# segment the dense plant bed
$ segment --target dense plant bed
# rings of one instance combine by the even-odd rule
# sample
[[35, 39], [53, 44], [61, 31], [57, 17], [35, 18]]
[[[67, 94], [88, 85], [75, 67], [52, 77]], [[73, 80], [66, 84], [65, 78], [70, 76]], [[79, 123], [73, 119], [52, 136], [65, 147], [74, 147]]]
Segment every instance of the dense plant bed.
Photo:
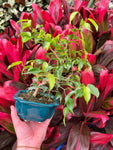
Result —
[[[56, 109], [55, 113], [48, 129], [48, 133], [46, 139], [42, 145], [42, 150], [53, 150], [62, 144], [66, 143], [62, 149], [73, 150], [97, 150], [104, 149], [108, 150], [113, 149], [113, 72], [113, 26], [112, 22], [113, 10], [108, 9], [109, 1], [105, 0], [95, 3], [94, 7], [88, 7], [88, 1], [76, 0], [73, 1], [73, 5], [70, 7], [66, 0], [54, 0], [56, 1], [51, 1], [47, 12], [36, 4], [32, 4], [33, 12], [29, 13], [22, 12], [19, 23], [17, 23], [13, 20], [9, 20], [13, 28], [7, 27], [5, 31], [0, 34], [0, 85], [0, 115], [1, 135], [3, 130], [7, 130], [11, 136], [14, 132], [10, 114], [10, 105], [14, 103], [13, 95], [20, 89], [26, 89], [33, 81], [30, 74], [22, 74], [23, 67], [22, 63], [25, 67], [27, 61], [39, 59], [47, 63], [55, 66], [59, 60], [55, 61], [60, 51], [64, 53], [62, 46], [58, 53], [57, 45], [62, 45], [61, 42], [66, 42], [62, 44], [66, 48], [69, 58], [76, 60], [76, 64], [70, 66], [69, 61], [64, 61], [62, 64], [63, 69], [70, 69], [63, 75], [58, 67], [58, 74], [67, 77], [66, 82], [69, 78], [72, 84], [67, 85], [62, 85], [61, 93], [59, 99], [61, 102], [60, 106]], [[16, 67], [12, 67], [7, 71], [7, 67], [13, 63], [18, 61], [23, 62]], [[73, 76], [69, 76], [69, 71], [71, 71]], [[62, 53], [62, 58], [66, 60], [64, 55]], [[56, 94], [53, 89], [52, 93], [56, 96]], [[80, 87], [80, 89], [76, 91], [76, 87]], [[50, 47], [54, 48], [52, 52]], [[51, 57], [54, 53], [55, 57]], [[52, 69], [51, 74], [54, 73]], [[66, 102], [66, 95], [68, 100]], [[54, 43], [56, 39], [57, 43]]]

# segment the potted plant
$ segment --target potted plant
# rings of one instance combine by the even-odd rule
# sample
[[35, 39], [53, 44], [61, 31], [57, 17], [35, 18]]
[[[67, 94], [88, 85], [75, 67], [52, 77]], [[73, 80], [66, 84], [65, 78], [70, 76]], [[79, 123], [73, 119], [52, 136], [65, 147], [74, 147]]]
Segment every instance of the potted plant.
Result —
[[[35, 60], [31, 60], [25, 63], [27, 64], [23, 69], [23, 73], [28, 74], [32, 74], [33, 76], [33, 82], [27, 90], [19, 90], [14, 96], [16, 109], [18, 114], [21, 119], [32, 121], [36, 121], [41, 122], [51, 117], [53, 114], [55, 110], [55, 109], [59, 104], [58, 100], [54, 97], [56, 96], [51, 95], [51, 91], [53, 88], [55, 83], [55, 79], [53, 75], [50, 72], [52, 68], [53, 67], [48, 66], [48, 64], [47, 63], [37, 59]], [[13, 64], [9, 66], [9, 68], [20, 63], [22, 63], [20, 60], [19, 62], [13, 63]], [[40, 81], [43, 79], [43, 82]], [[42, 67], [41, 65], [42, 63]], [[49, 83], [49, 87], [48, 85]]]
[[[22, 74], [31, 75], [32, 79], [30, 86], [27, 91], [21, 91], [17, 92], [15, 96], [14, 96], [16, 108], [19, 116], [25, 120], [40, 121], [46, 120], [41, 118], [45, 114], [41, 112], [45, 112], [46, 116], [46, 119], [49, 118], [51, 117], [55, 109], [58, 104], [58, 100], [52, 103], [50, 98], [59, 99], [60, 103], [64, 103], [65, 107], [63, 111], [64, 115], [64, 119], [63, 120], [65, 125], [65, 118], [68, 112], [73, 113], [74, 103], [74, 99], [84, 96], [86, 103], [88, 103], [90, 98], [92, 94], [98, 97], [99, 95], [98, 89], [94, 85], [90, 84], [86, 86], [80, 82], [80, 78], [81, 70], [88, 68], [89, 72], [91, 71], [91, 66], [87, 59], [82, 58], [84, 53], [86, 58], [87, 58], [87, 54], [86, 50], [81, 47], [81, 51], [76, 51], [76, 49], [73, 49], [73, 44], [83, 43], [84, 39], [82, 33], [83, 25], [88, 29], [86, 30], [91, 30], [90, 25], [86, 22], [82, 20], [79, 29], [73, 28], [69, 31], [68, 35], [62, 34], [52, 38], [51, 34], [45, 32], [42, 25], [37, 24], [36, 28], [30, 28], [30, 20], [25, 19], [18, 21], [21, 22], [23, 27], [22, 26], [23, 32], [19, 34], [22, 36], [23, 43], [24, 43], [30, 40], [35, 42], [35, 44], [41, 44], [40, 48], [44, 49], [48, 53], [45, 53], [45, 60], [40, 59], [30, 60], [25, 63], [24, 65], [22, 61], [15, 62], [11, 64], [8, 68], [9, 69], [12, 67], [23, 67]], [[19, 98], [23, 95], [25, 95], [25, 101], [28, 95], [33, 95], [32, 101], [37, 97], [40, 97], [38, 93], [42, 96], [46, 96], [46, 99], [49, 95], [49, 98], [46, 103], [51, 103], [49, 104], [42, 104], [44, 100], [39, 105], [39, 103], [34, 106], [34, 101], [33, 103], [24, 101]], [[70, 17], [70, 24], [73, 19], [78, 12], [73, 12]], [[49, 116], [46, 111], [46, 107], [47, 107], [47, 111], [51, 111], [48, 108], [49, 106], [52, 110], [52, 112]], [[24, 32], [25, 28], [29, 28], [30, 32]], [[90, 20], [96, 27], [96, 23], [90, 19]], [[41, 104], [40, 108], [36, 107]], [[27, 104], [29, 105], [27, 111]], [[33, 106], [35, 107], [33, 112]], [[34, 93], [31, 91], [34, 90]], [[44, 106], [44, 108], [41, 107]], [[40, 117], [39, 115], [40, 112]]]

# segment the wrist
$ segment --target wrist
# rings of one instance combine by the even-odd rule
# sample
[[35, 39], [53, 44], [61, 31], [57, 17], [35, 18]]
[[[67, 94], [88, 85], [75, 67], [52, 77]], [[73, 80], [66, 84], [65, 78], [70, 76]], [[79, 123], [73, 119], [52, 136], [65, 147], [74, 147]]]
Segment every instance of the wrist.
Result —
[[17, 146], [16, 150], [40, 150], [40, 148], [39, 147], [29, 146]]
[[33, 144], [33, 140], [31, 143], [31, 141], [27, 142], [23, 141], [25, 142], [20, 141], [22, 142], [17, 141], [17, 146], [16, 150], [37, 150], [35, 149], [39, 150], [41, 146], [41, 144], [36, 143], [36, 140]]

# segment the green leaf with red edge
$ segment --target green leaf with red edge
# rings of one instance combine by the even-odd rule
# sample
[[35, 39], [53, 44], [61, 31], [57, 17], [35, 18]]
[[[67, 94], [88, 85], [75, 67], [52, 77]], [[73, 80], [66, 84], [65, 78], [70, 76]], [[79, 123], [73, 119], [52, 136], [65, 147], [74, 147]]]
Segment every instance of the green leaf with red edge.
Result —
[[89, 150], [90, 140], [90, 131], [87, 125], [82, 123], [78, 123], [78, 124], [73, 126], [70, 132], [67, 144], [67, 150]]
[[89, 30], [85, 29], [82, 30], [82, 31], [84, 38], [85, 44], [85, 48], [87, 52], [92, 53], [93, 47], [93, 38], [92, 34]]
[[0, 113], [0, 125], [2, 126], [8, 131], [12, 133], [15, 133], [12, 121], [10, 114], [5, 113], [1, 112]]

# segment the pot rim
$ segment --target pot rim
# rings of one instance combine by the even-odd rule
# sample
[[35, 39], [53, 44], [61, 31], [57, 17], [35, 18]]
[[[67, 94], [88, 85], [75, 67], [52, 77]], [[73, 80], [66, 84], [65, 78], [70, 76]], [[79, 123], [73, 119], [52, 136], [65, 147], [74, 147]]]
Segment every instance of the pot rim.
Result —
[[[28, 101], [24, 99], [19, 98], [18, 96], [21, 92], [24, 93], [25, 93], [29, 90], [21, 90], [17, 91], [17, 93], [12, 97], [16, 100], [14, 101], [20, 101], [21, 103], [25, 103], [35, 105], [39, 105], [47, 107], [45, 106], [49, 107], [47, 106], [51, 107], [55, 106], [59, 106], [59, 103], [57, 99], [53, 101], [55, 102], [54, 103], [46, 104], [37, 102], [29, 101]], [[55, 99], [55, 96], [44, 93], [41, 94], [44, 95], [51, 96], [52, 99]]]

